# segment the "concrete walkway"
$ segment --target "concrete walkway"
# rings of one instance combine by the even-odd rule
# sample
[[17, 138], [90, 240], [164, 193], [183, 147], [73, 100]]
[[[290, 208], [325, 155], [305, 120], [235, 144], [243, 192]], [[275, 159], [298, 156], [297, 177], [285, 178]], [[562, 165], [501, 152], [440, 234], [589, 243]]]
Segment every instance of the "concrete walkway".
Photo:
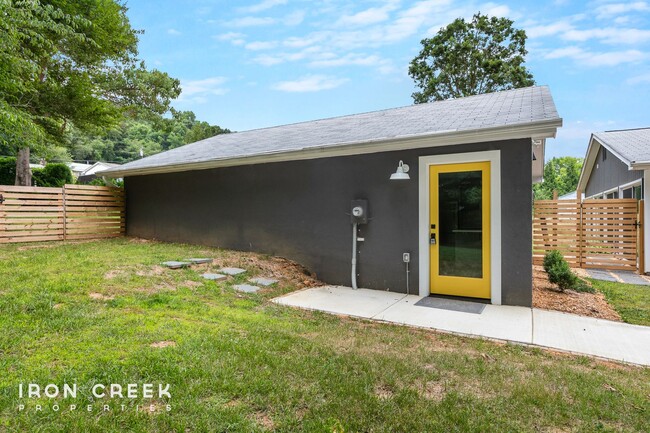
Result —
[[423, 297], [375, 290], [361, 289], [356, 290], [339, 286], [324, 286], [295, 292], [273, 299], [275, 303], [289, 306], [431, 329], [472, 336], [476, 336], [545, 347], [575, 353], [650, 366], [650, 327], [633, 325], [551, 311], [522, 307], [487, 305], [480, 314], [414, 305]]

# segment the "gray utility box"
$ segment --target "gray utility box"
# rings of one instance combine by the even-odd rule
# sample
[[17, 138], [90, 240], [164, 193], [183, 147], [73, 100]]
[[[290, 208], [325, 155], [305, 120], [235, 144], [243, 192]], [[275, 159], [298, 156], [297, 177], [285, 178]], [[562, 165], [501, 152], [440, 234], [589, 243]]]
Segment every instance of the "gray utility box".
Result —
[[351, 222], [359, 224], [367, 224], [368, 220], [368, 200], [362, 199], [358, 199], [356, 200], [352, 200], [351, 205]]

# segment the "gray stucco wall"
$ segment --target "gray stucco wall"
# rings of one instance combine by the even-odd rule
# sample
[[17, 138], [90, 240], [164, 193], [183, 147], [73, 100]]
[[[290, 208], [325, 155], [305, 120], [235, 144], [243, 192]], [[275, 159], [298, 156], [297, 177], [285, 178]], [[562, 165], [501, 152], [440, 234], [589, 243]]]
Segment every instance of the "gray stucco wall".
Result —
[[593, 168], [585, 189], [585, 198], [636, 180], [643, 178], [643, 171], [635, 171], [629, 170], [627, 165], [607, 150], [607, 157], [603, 162], [603, 153], [604, 147], [600, 146]]
[[[402, 252], [411, 252], [410, 293], [418, 293], [418, 156], [501, 149], [502, 184], [502, 303], [528, 306], [532, 303], [531, 236], [531, 156], [530, 139], [361, 155], [243, 166], [165, 174], [127, 177], [125, 181], [127, 194], [127, 231], [129, 235], [174, 242], [184, 242], [279, 255], [299, 262], [317, 274], [322, 281], [333, 284], [350, 285], [351, 234], [350, 203], [352, 199], [368, 199], [371, 222], [360, 229], [365, 242], [360, 243], [358, 286], [402, 292], [406, 290], [405, 266], [402, 261]], [[400, 159], [411, 166], [410, 181], [388, 181]]]

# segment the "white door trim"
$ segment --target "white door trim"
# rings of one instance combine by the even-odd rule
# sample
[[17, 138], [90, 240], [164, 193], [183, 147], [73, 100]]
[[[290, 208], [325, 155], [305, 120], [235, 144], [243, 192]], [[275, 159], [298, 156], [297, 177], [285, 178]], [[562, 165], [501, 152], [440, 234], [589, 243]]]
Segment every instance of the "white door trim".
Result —
[[419, 173], [418, 177], [419, 193], [419, 296], [429, 296], [430, 292], [429, 270], [430, 266], [429, 227], [429, 206], [430, 202], [429, 183], [429, 166], [434, 165], [479, 162], [490, 162], [490, 184], [491, 200], [490, 211], [491, 241], [490, 246], [491, 268], [490, 273], [491, 303], [497, 305], [502, 304], [501, 295], [501, 181], [500, 150], [428, 156], [419, 156]]

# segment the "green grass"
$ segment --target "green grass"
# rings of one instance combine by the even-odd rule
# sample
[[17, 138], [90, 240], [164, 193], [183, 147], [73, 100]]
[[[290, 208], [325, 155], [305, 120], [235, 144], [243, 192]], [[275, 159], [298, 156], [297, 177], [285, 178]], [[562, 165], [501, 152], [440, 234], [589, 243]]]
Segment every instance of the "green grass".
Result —
[[[269, 298], [296, 289], [285, 281], [259, 294], [236, 294], [229, 286], [245, 276], [224, 283], [204, 282], [196, 269], [158, 271], [155, 265], [164, 260], [210, 255], [222, 263], [247, 267], [253, 275], [263, 273], [247, 255], [194, 246], [118, 240], [72, 244], [51, 244], [44, 248], [25, 249], [17, 245], [0, 248], [0, 432], [147, 432], [257, 432], [266, 430], [324, 432], [391, 432], [650, 431], [650, 370], [535, 349], [291, 309], [270, 303]], [[172, 399], [154, 399], [155, 409], [170, 404], [172, 411], [158, 410], [152, 414], [135, 410], [135, 406], [152, 403], [144, 399], [89, 400], [89, 390], [94, 383], [144, 383], [169, 383]], [[77, 383], [80, 389], [77, 400], [18, 399], [18, 383]], [[172, 340], [177, 345], [155, 349], [150, 343]], [[72, 412], [67, 407], [74, 402], [84, 409]], [[90, 293], [103, 294], [106, 299], [91, 299]], [[109, 413], [100, 409], [104, 403], [113, 408]], [[55, 402], [61, 406], [58, 414], [51, 409]], [[95, 404], [92, 413], [85, 409], [86, 404]], [[21, 401], [28, 409], [16, 410]]]
[[648, 286], [627, 284], [590, 279], [592, 286], [604, 294], [608, 302], [620, 315], [623, 320], [628, 323], [640, 325], [650, 326], [650, 287]]

